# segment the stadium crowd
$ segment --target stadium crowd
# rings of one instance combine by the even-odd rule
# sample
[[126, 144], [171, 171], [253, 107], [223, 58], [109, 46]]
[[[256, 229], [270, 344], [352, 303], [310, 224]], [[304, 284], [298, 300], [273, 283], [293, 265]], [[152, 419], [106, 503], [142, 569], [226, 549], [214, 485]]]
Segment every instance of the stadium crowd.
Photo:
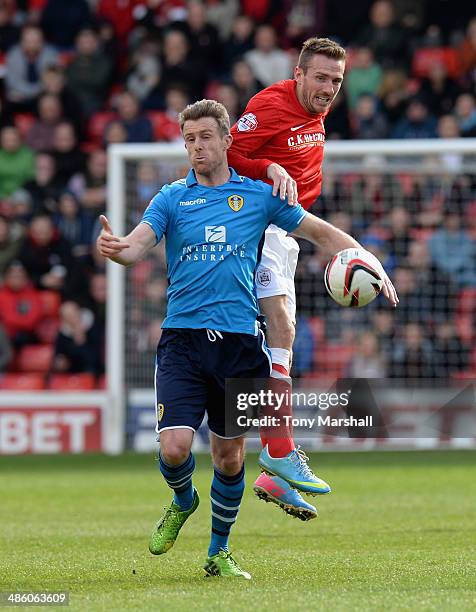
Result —
[[[93, 247], [99, 229], [97, 218], [106, 208], [107, 145], [122, 142], [171, 142], [181, 139], [177, 115], [188, 103], [205, 96], [222, 101], [234, 123], [254, 93], [276, 81], [290, 77], [303, 40], [313, 35], [337, 38], [349, 51], [344, 88], [326, 120], [327, 139], [420, 138], [476, 137], [476, 10], [467, 2], [388, 1], [265, 0], [0, 0], [0, 371], [1, 388], [92, 388], [103, 384], [106, 285], [105, 265]], [[297, 272], [298, 319], [294, 361], [294, 376], [411, 377], [475, 375], [476, 249], [476, 175], [454, 174], [437, 185], [430, 175], [353, 174], [339, 181], [330, 169], [324, 177], [324, 192], [313, 211], [352, 233], [383, 260], [400, 294], [400, 305], [393, 313], [378, 301], [362, 313], [336, 307], [324, 294], [322, 275], [324, 263], [309, 245], [304, 244]], [[131, 343], [140, 359], [150, 359], [160, 332], [166, 289], [162, 269], [144, 263], [132, 276], [142, 300], [131, 309]], [[160, 186], [153, 162], [140, 163], [135, 186], [138, 201], [144, 205]]]

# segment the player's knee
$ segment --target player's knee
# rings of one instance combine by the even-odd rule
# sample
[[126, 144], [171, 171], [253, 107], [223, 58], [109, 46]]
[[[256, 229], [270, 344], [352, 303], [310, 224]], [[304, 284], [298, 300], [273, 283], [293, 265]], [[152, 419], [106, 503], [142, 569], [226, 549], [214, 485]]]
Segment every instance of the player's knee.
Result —
[[219, 471], [229, 476], [232, 476], [239, 473], [241, 469], [243, 462], [243, 449], [235, 449], [225, 453], [219, 452], [214, 454], [214, 461], [215, 465]]
[[180, 465], [186, 461], [190, 453], [190, 446], [187, 442], [175, 439], [160, 442], [160, 452], [163, 459], [168, 465]]

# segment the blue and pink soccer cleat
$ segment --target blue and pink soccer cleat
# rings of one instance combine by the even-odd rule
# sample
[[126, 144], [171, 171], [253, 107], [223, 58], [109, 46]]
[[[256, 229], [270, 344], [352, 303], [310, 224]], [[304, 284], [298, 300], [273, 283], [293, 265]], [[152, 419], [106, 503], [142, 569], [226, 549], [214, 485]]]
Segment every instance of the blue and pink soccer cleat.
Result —
[[280, 458], [274, 458], [269, 455], [268, 448], [266, 445], [259, 456], [259, 464], [263, 470], [272, 476], [278, 476], [286, 481], [294, 488], [302, 492], [312, 495], [322, 495], [330, 492], [331, 488], [327, 483], [314, 474], [308, 465], [308, 458], [305, 454], [299, 447], [290, 452], [286, 457]]
[[258, 497], [266, 502], [271, 502], [276, 504], [284, 510], [289, 515], [299, 518], [300, 520], [307, 521], [317, 517], [317, 511], [315, 507], [304, 500], [297, 490], [293, 489], [286, 481], [277, 476], [270, 476], [262, 472], [256, 481], [253, 488], [255, 493]]

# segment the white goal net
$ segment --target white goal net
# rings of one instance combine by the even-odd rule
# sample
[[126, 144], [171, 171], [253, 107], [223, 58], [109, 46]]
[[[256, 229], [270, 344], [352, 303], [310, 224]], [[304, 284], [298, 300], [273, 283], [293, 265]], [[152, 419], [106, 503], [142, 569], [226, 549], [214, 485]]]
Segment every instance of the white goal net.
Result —
[[[421, 379], [429, 389], [435, 382], [476, 380], [475, 314], [476, 310], [476, 141], [471, 139], [419, 141], [359, 141], [326, 143], [323, 193], [311, 211], [352, 234], [384, 263], [400, 295], [400, 306], [393, 311], [382, 297], [364, 309], [346, 309], [334, 304], [325, 292], [322, 273], [327, 263], [312, 245], [302, 240], [296, 282], [298, 312], [293, 370], [295, 387], [309, 390], [320, 387], [327, 381], [341, 377], [400, 381], [395, 402], [407, 407], [415, 404], [415, 397], [409, 398], [401, 381]], [[108, 371], [110, 391], [126, 416], [128, 444], [140, 449], [153, 443], [153, 375], [155, 351], [166, 306], [167, 284], [163, 246], [158, 245], [146, 259], [128, 270], [111, 263], [108, 268]], [[185, 175], [189, 165], [182, 145], [113, 145], [109, 150], [109, 216], [114, 232], [127, 233], [136, 225], [152, 196], [165, 184]], [[448, 438], [460, 436], [453, 429]]]

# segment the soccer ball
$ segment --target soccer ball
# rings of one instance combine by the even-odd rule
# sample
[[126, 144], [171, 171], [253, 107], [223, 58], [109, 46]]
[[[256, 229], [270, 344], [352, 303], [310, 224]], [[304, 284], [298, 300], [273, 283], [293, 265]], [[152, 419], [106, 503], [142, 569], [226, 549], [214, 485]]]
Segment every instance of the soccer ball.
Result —
[[348, 307], [362, 307], [373, 301], [380, 293], [383, 286], [384, 270], [378, 259], [371, 253], [362, 248], [348, 248], [337, 253], [327, 264], [324, 275], [324, 280], [326, 288], [331, 297], [340, 305]]

